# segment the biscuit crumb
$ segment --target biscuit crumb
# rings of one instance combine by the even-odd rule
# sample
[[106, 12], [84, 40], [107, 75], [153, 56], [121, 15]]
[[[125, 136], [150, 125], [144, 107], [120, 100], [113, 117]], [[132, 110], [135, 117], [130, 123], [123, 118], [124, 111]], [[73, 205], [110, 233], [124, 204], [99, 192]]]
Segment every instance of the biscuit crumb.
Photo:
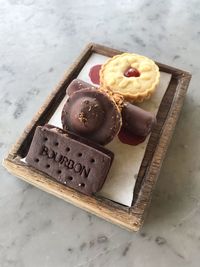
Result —
[[85, 124], [87, 122], [87, 118], [85, 117], [83, 112], [82, 111], [79, 115], [78, 119]]

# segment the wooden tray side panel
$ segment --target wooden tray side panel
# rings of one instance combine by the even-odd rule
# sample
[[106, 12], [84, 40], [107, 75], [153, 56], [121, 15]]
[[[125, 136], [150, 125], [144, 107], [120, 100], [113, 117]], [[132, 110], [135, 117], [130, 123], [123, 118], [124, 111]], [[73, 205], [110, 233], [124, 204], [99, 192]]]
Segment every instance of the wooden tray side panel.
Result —
[[116, 224], [125, 229], [133, 231], [138, 231], [140, 226], [140, 221], [136, 215], [130, 213], [128, 208], [119, 208], [120, 205], [115, 203], [111, 204], [106, 201], [103, 201], [100, 199], [82, 194], [77, 191], [63, 185], [51, 179], [46, 175], [22, 163], [17, 164], [12, 161], [6, 158], [3, 162], [3, 166], [12, 174], [33, 185], [40, 189], [58, 197], [76, 206], [92, 213], [112, 223]]
[[179, 80], [175, 77], [172, 77], [171, 81], [165, 94], [160, 105], [159, 109], [157, 113], [157, 123], [155, 128], [153, 129], [148, 142], [143, 160], [142, 161], [140, 169], [138, 175], [134, 191], [133, 200], [132, 206], [135, 203], [139, 193], [141, 186], [142, 181], [150, 165], [157, 145], [158, 145], [158, 141], [161, 135], [163, 128], [165, 122], [170, 110], [171, 104], [173, 100]]
[[131, 208], [131, 212], [143, 215], [139, 218], [141, 219], [140, 223], [143, 224], [147, 208], [150, 204], [152, 196], [153, 191], [163, 162], [165, 156], [175, 128], [177, 121], [179, 117], [184, 100], [188, 87], [191, 77], [190, 73], [189, 75], [184, 73], [176, 89], [176, 92], [169, 112], [167, 118], [165, 122], [156, 148], [150, 165], [147, 169], [141, 185], [141, 188], [138, 194], [138, 197], [135, 204]]

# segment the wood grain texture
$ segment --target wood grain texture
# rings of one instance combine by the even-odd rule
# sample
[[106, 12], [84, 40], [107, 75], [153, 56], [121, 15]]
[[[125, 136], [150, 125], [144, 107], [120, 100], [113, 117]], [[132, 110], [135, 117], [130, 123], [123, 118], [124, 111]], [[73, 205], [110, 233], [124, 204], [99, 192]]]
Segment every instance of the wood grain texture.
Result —
[[138, 192], [138, 196], [136, 200], [131, 209], [134, 213], [137, 212], [141, 215], [140, 220], [141, 218], [141, 225], [144, 221], [145, 213], [151, 201], [153, 189], [154, 189], [159, 173], [170, 142], [175, 128], [175, 126], [179, 117], [185, 96], [189, 83], [191, 76], [187, 74], [187, 75], [183, 74], [183, 75], [180, 79], [175, 91], [175, 94], [171, 103], [169, 113], [168, 111], [167, 117], [162, 128], [157, 144], [153, 153], [152, 159], [146, 169], [146, 173], [144, 174], [143, 178], [140, 182], [140, 188]]
[[3, 162], [4, 167], [8, 169], [12, 174], [19, 177], [23, 180], [45, 191], [54, 195], [87, 211], [91, 212], [96, 215], [101, 217], [106, 220], [116, 224], [122, 227], [130, 230], [137, 231], [138, 229], [139, 222], [136, 215], [130, 213], [127, 209], [123, 209], [118, 207], [120, 205], [111, 205], [107, 202], [102, 201], [100, 198], [90, 197], [86, 195], [82, 194], [77, 191], [67, 187], [51, 179], [46, 175], [20, 162], [17, 163], [9, 160], [10, 159], [5, 159]]
[[148, 143], [138, 176], [133, 196], [133, 202], [130, 208], [106, 199], [95, 196], [91, 197], [86, 196], [55, 181], [48, 176], [35, 169], [31, 168], [19, 160], [26, 156], [36, 127], [39, 125], [44, 125], [52, 115], [62, 100], [65, 95], [65, 91], [68, 85], [79, 73], [92, 53], [98, 53], [110, 57], [124, 52], [96, 44], [89, 43], [78, 58], [65, 74], [60, 83], [56, 86], [41, 108], [34, 117], [10, 152], [8, 156], [4, 159], [3, 164], [8, 171], [24, 180], [41, 189], [92, 213], [122, 227], [132, 231], [138, 231], [143, 223], [147, 209], [151, 201], [153, 191], [170, 141], [178, 118], [180, 113], [191, 76], [189, 73], [157, 62], [160, 70], [172, 74], [172, 78], [167, 90], [163, 98], [157, 114], [158, 124], [153, 130]]

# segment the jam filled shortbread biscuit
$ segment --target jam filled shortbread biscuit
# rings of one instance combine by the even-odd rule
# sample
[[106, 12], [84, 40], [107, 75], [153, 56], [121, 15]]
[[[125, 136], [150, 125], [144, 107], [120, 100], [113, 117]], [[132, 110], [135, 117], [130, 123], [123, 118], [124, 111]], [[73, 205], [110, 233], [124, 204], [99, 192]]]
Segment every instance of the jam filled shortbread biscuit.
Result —
[[123, 54], [115, 56], [107, 61], [102, 67], [100, 71], [100, 83], [101, 87], [108, 89], [115, 93], [121, 94], [126, 100], [133, 102], [141, 102], [145, 99], [147, 99], [151, 96], [159, 82], [160, 75], [158, 66], [150, 59], [144, 56], [139, 55], [130, 53], [123, 53]]

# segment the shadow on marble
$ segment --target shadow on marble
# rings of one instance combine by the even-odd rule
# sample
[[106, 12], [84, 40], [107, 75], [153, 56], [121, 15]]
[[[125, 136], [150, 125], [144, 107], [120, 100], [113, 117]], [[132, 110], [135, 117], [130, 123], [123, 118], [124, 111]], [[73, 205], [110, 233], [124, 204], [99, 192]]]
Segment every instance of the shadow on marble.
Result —
[[193, 98], [187, 97], [173, 137], [159, 177], [157, 183], [153, 196], [151, 207], [149, 208], [148, 215], [145, 221], [144, 228], [142, 229], [149, 229], [153, 227], [163, 227], [169, 225], [172, 227], [181, 226], [184, 221], [191, 217], [191, 213], [195, 212], [195, 208], [198, 204], [199, 193], [198, 186], [199, 188], [196, 169], [198, 167], [198, 163], [194, 160], [194, 156], [196, 143], [194, 141], [198, 137], [198, 132], [197, 128], [193, 127], [193, 122], [197, 117], [199, 112], [196, 110], [200, 108], [193, 105]]

